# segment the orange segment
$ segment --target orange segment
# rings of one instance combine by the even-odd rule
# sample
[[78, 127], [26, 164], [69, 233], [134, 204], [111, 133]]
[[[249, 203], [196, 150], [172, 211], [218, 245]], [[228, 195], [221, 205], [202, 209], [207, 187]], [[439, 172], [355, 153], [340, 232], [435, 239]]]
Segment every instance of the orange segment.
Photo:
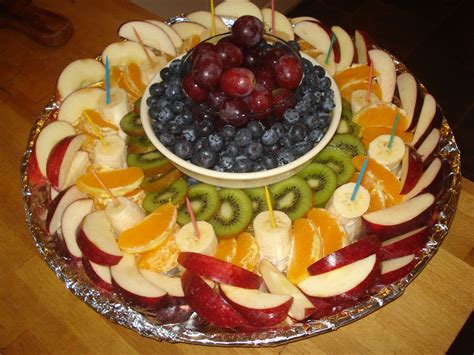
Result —
[[[340, 91], [341, 95], [346, 101], [351, 102], [352, 93], [357, 90], [367, 90], [368, 86], [368, 80], [364, 80], [362, 81], [358, 81], [349, 83], [340, 88]], [[380, 85], [375, 81], [372, 81], [371, 86], [371, 92], [375, 94], [379, 99], [381, 99], [382, 93]]]
[[118, 67], [112, 67], [110, 70], [110, 79], [111, 87], [119, 87], [125, 90], [130, 96], [133, 102], [142, 95], [130, 77], [126, 72], [122, 72]]
[[129, 77], [134, 84], [137, 89], [142, 95], [146, 88], [146, 87], [141, 78], [141, 70], [139, 66], [135, 63], [130, 63], [127, 67], [127, 73]]
[[302, 218], [295, 220], [293, 226], [293, 242], [292, 249], [289, 260], [287, 275], [288, 279], [295, 284], [298, 284], [309, 276], [307, 269], [311, 264], [322, 257], [323, 247], [317, 227], [310, 219]]
[[320, 208], [312, 208], [308, 213], [307, 218], [311, 220], [319, 231], [319, 234], [322, 241], [323, 257], [343, 247], [345, 244], [347, 237], [346, 233], [343, 228], [335, 217], [331, 213], [324, 209]]
[[229, 239], [224, 239], [219, 241], [216, 252], [214, 255], [214, 257], [227, 262], [232, 262], [232, 261], [236, 254], [237, 250], [237, 243], [236, 238], [231, 238]]
[[[387, 196], [388, 202], [391, 205], [400, 203], [402, 201], [402, 197], [400, 196], [401, 186], [400, 182], [394, 174], [383, 166], [378, 163], [373, 159], [369, 158], [365, 173], [362, 179], [364, 188], [366, 185], [380, 190]], [[365, 159], [365, 156], [357, 156], [352, 159], [353, 165], [360, 171], [361, 168]]]
[[242, 232], [237, 236], [236, 241], [236, 253], [233, 259], [232, 258], [232, 263], [250, 271], [253, 271], [259, 260], [259, 249], [254, 237], [250, 233]]
[[[128, 167], [130, 168], [98, 172], [96, 173], [103, 182], [111, 191], [116, 196], [123, 196], [138, 188], [144, 179], [143, 169], [136, 167]], [[93, 196], [108, 197], [107, 193], [99, 182], [92, 173], [89, 172], [79, 177], [76, 183], [76, 185], [80, 190]]]
[[177, 246], [176, 241], [176, 236], [177, 228], [175, 227], [171, 233], [154, 249], [149, 251], [142, 254], [137, 267], [150, 270], [157, 272], [165, 272], [170, 270], [177, 266], [177, 258], [180, 252]]
[[[364, 63], [360, 65], [355, 65], [344, 69], [334, 75], [334, 78], [337, 84], [340, 88], [348, 84], [348, 83], [360, 81], [368, 80], [370, 71], [370, 67]], [[373, 69], [372, 78], [378, 76], [378, 73]]]
[[[386, 127], [376, 127], [372, 126], [370, 127], [364, 127], [361, 129], [362, 139], [363, 143], [365, 144], [367, 149], [371, 141], [372, 141], [376, 138], [381, 135], [390, 135], [392, 128]], [[397, 125], [396, 135], [400, 137], [405, 143], [410, 143], [413, 138], [413, 132], [405, 132], [400, 130]]]
[[182, 53], [184, 53], [188, 51], [193, 48], [200, 43], [200, 36], [194, 35], [193, 35], [184, 40], [179, 52]]
[[385, 127], [392, 128], [397, 114], [399, 114], [399, 119], [397, 127], [397, 130], [404, 131], [408, 128], [408, 118], [405, 111], [392, 103], [379, 102], [366, 106], [360, 110], [357, 114], [353, 116], [353, 121], [363, 127]]
[[162, 243], [170, 234], [176, 225], [177, 209], [173, 204], [167, 203], [162, 205], [140, 222], [134, 226], [122, 232], [118, 239], [118, 244], [121, 249], [129, 253], [141, 253], [152, 250]]
[[[101, 130], [109, 130], [118, 131], [118, 127], [112, 123], [111, 123], [104, 119], [100, 113], [94, 110], [86, 109], [81, 116], [78, 127], [80, 129], [82, 128], [85, 132], [93, 135], [98, 136], [96, 129], [93, 127], [94, 125]], [[92, 124], [89, 122], [92, 121]]]

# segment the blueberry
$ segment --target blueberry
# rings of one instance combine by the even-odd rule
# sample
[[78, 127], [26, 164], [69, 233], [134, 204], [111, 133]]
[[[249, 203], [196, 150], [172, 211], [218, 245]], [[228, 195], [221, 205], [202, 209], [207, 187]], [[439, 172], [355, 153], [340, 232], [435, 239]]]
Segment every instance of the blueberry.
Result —
[[208, 148], [210, 149], [208, 144], [207, 137], [199, 137], [194, 144], [194, 149], [196, 150], [200, 150], [205, 148], [208, 149]]
[[235, 161], [233, 167], [235, 172], [247, 172], [251, 170], [253, 166], [253, 162], [249, 159], [245, 157], [242, 158]]
[[174, 84], [174, 83], [169, 85], [165, 92], [166, 96], [167, 97], [172, 100], [177, 100], [181, 98], [182, 94], [182, 92], [179, 84]]
[[150, 86], [149, 91], [150, 95], [155, 96], [160, 96], [164, 94], [165, 90], [165, 88], [163, 84], [161, 83], [155, 83]]
[[295, 109], [288, 109], [284, 112], [283, 117], [283, 121], [288, 124], [292, 125], [296, 124], [299, 120], [300, 117], [298, 111]]
[[190, 142], [195, 142], [197, 138], [197, 134], [195, 125], [192, 125], [188, 127], [184, 129], [183, 129], [182, 133], [184, 139]]
[[305, 114], [311, 109], [310, 105], [310, 101], [302, 100], [295, 105], [295, 109], [300, 116], [304, 115]]
[[173, 135], [177, 136], [178, 135], [182, 132], [182, 129], [180, 125], [173, 120], [168, 123], [166, 127], [166, 132]]
[[175, 138], [172, 134], [164, 132], [159, 135], [159, 138], [160, 142], [167, 146], [173, 145], [175, 142]]
[[251, 133], [253, 138], [260, 138], [262, 135], [264, 131], [264, 126], [261, 122], [256, 120], [252, 120], [247, 124], [247, 128], [249, 129]]
[[230, 157], [234, 157], [238, 156], [241, 152], [241, 148], [233, 141], [232, 141], [227, 144], [226, 150], [225, 150]]
[[276, 157], [272, 155], [264, 155], [262, 158], [262, 162], [264, 167], [267, 169], [272, 169], [277, 167], [278, 166], [278, 162]]
[[148, 111], [149, 116], [152, 120], [156, 120], [158, 118], [159, 114], [159, 110], [152, 108], [151, 107]]
[[295, 153], [299, 156], [301, 156], [307, 153], [307, 152], [313, 148], [313, 145], [305, 140], [294, 145], [293, 149]]
[[180, 59], [176, 59], [172, 61], [169, 67], [172, 74], [179, 74], [181, 65], [181, 61]]
[[209, 146], [214, 152], [218, 152], [222, 150], [224, 146], [224, 140], [221, 135], [217, 134], [211, 134], [208, 136], [208, 140]]
[[155, 133], [160, 134], [160, 133], [165, 131], [166, 129], [166, 128], [165, 124], [161, 123], [157, 121], [152, 121], [152, 127]]
[[174, 101], [171, 106], [174, 113], [179, 114], [183, 111], [185, 107], [185, 103], [182, 101]]
[[329, 112], [333, 110], [335, 106], [335, 104], [332, 98], [326, 96], [322, 103], [322, 109], [327, 112]]
[[288, 135], [287, 135], [280, 139], [280, 146], [282, 146], [288, 148], [292, 147], [293, 143], [294, 144], [291, 139], [290, 139]]
[[193, 156], [193, 145], [190, 141], [184, 140], [178, 140], [174, 145], [174, 153], [179, 157], [183, 159], [188, 160]]
[[325, 75], [325, 71], [321, 66], [317, 65], [316, 64], [313, 68], [313, 73], [314, 73], [318, 76], [316, 77], [323, 78]]
[[171, 72], [169, 68], [167, 67], [165, 68], [163, 68], [160, 72], [160, 76], [163, 81], [165, 81], [170, 78], [172, 73]]
[[194, 153], [191, 160], [193, 164], [206, 168], [210, 168], [210, 167], [214, 166], [217, 161], [217, 155], [211, 150], [206, 148], [202, 148], [194, 152]]
[[222, 136], [227, 139], [233, 139], [235, 135], [236, 131], [235, 127], [231, 125], [226, 125], [222, 128], [221, 132]]
[[320, 88], [324, 88], [322, 89], [329, 88], [331, 84], [331, 83], [330, 79], [327, 77], [325, 77], [320, 80]]
[[156, 96], [149, 96], [146, 101], [147, 105], [151, 108], [155, 106], [156, 106], [158, 99], [158, 97]]
[[207, 136], [214, 131], [214, 124], [209, 120], [202, 120], [198, 122], [196, 126], [198, 135], [202, 137]]
[[302, 61], [303, 70], [305, 74], [306, 75], [313, 70], [313, 66], [312, 62], [305, 58], [303, 58]]
[[321, 91], [316, 91], [313, 93], [313, 97], [312, 100], [317, 104], [321, 101], [322, 93]]
[[297, 41], [291, 40], [287, 42], [288, 44], [294, 51], [299, 52], [300, 48], [300, 47]]
[[193, 115], [191, 111], [184, 111], [181, 115], [183, 119], [183, 123], [186, 125], [187, 124], [191, 124], [189, 123], [193, 122]]
[[243, 147], [244, 146], [248, 145], [252, 140], [252, 135], [251, 131], [247, 128], [242, 128], [237, 131], [237, 132], [234, 139], [237, 144], [238, 145]]
[[295, 143], [303, 141], [307, 134], [305, 125], [300, 123], [296, 124], [291, 127], [288, 133], [288, 137], [289, 137], [291, 141], [295, 142]]
[[294, 152], [289, 148], [282, 148], [277, 152], [277, 156], [278, 166], [282, 166], [287, 164], [295, 160], [296, 158], [296, 156]]
[[277, 122], [270, 128], [273, 130], [277, 133], [278, 137], [281, 138], [285, 135], [285, 130], [283, 124], [279, 122]]
[[315, 129], [311, 131], [308, 136], [309, 141], [313, 142], [314, 143], [318, 143], [321, 139], [323, 135], [322, 131], [319, 129]]
[[234, 159], [228, 155], [224, 153], [224, 154], [220, 156], [219, 163], [224, 169], [226, 171], [232, 171], [232, 170], [234, 163]]
[[279, 143], [277, 143], [275, 144], [265, 148], [267, 152], [271, 154], [272, 155], [274, 155], [281, 147]]
[[166, 107], [162, 109], [159, 112], [157, 119], [160, 123], [166, 123], [172, 120], [174, 117], [173, 113], [170, 108]]
[[272, 146], [278, 142], [279, 138], [279, 137], [276, 131], [272, 128], [268, 129], [262, 134], [261, 141], [265, 146]]
[[306, 116], [303, 121], [307, 128], [310, 130], [317, 128], [320, 126], [320, 121], [319, 117], [315, 114], [310, 114]]
[[263, 164], [259, 159], [258, 161], [254, 162], [253, 167], [253, 169], [252, 170], [256, 172], [266, 170]]
[[170, 102], [166, 97], [162, 97], [158, 99], [156, 103], [156, 108], [159, 109], [163, 109], [170, 106]]
[[250, 144], [245, 147], [245, 150], [246, 154], [250, 159], [255, 160], [260, 159], [263, 153], [263, 147], [261, 143], [257, 142], [251, 142]]

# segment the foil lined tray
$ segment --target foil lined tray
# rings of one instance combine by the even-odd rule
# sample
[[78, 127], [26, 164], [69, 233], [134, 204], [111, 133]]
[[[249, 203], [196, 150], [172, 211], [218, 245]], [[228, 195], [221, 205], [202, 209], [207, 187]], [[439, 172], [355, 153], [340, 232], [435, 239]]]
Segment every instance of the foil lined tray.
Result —
[[[214, 346], [240, 346], [247, 347], [274, 346], [322, 334], [336, 329], [359, 319], [379, 309], [402, 295], [406, 288], [422, 270], [434, 255], [447, 235], [454, 216], [461, 187], [460, 153], [451, 130], [444, 116], [441, 128], [441, 136], [439, 158], [450, 167], [446, 171], [444, 190], [436, 201], [437, 218], [432, 228], [429, 241], [423, 250], [414, 269], [405, 277], [398, 282], [383, 288], [375, 290], [366, 298], [355, 306], [343, 310], [331, 316], [318, 320], [283, 324], [273, 328], [249, 332], [226, 330], [204, 324], [188, 305], [176, 303], [164, 309], [154, 312], [129, 304], [118, 295], [98, 288], [90, 281], [84, 272], [80, 261], [73, 261], [68, 257], [61, 240], [57, 235], [53, 236], [45, 230], [45, 222], [50, 192], [47, 183], [32, 185], [28, 174], [32, 161], [32, 151], [35, 140], [44, 125], [56, 118], [58, 106], [52, 98], [33, 125], [20, 167], [23, 199], [27, 226], [39, 251], [49, 266], [70, 291], [98, 313], [110, 320], [133, 330], [143, 336], [165, 341]], [[398, 73], [406, 72], [407, 68], [394, 57]], [[428, 92], [420, 82], [419, 87], [424, 92]]]

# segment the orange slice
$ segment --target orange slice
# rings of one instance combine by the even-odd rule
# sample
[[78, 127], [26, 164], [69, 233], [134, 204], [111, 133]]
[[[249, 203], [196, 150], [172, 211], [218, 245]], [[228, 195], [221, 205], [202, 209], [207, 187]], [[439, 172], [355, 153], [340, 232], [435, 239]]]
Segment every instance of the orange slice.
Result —
[[[349, 83], [340, 88], [340, 91], [342, 98], [349, 102], [351, 102], [352, 93], [357, 90], [367, 90], [368, 86], [368, 80], [364, 80], [362, 81], [358, 81]], [[371, 86], [371, 92], [375, 94], [380, 100], [382, 96], [381, 86], [375, 81], [372, 81]]]
[[312, 208], [308, 213], [307, 218], [311, 220], [319, 231], [319, 234], [322, 241], [323, 249], [323, 257], [341, 248], [345, 245], [347, 237], [346, 233], [343, 228], [335, 217], [331, 213], [324, 209], [320, 208]]
[[300, 218], [293, 223], [293, 242], [292, 249], [289, 260], [287, 275], [288, 279], [295, 284], [298, 284], [309, 276], [307, 269], [311, 264], [322, 257], [323, 251], [323, 245], [319, 235], [319, 231], [315, 224], [310, 219]]
[[[378, 163], [373, 159], [369, 157], [365, 173], [362, 179], [362, 183], [364, 187], [368, 186], [372, 186], [372, 188], [381, 190], [387, 197], [388, 204], [391, 205], [397, 204], [402, 201], [402, 197], [400, 196], [401, 186], [400, 182], [394, 174], [386, 168]], [[360, 171], [361, 168], [365, 159], [365, 156], [357, 156], [352, 159], [353, 165]]]
[[237, 243], [236, 238], [231, 238], [229, 239], [224, 239], [219, 241], [216, 252], [214, 255], [214, 257], [227, 262], [232, 262], [232, 261], [236, 254], [237, 250]]
[[385, 127], [392, 128], [397, 114], [399, 114], [399, 119], [397, 127], [397, 130], [404, 131], [408, 128], [408, 118], [405, 111], [392, 103], [380, 102], [366, 106], [360, 110], [357, 114], [353, 116], [353, 121], [363, 127]]
[[[372, 141], [376, 138], [381, 135], [390, 135], [392, 128], [386, 127], [376, 127], [373, 126], [369, 127], [363, 127], [361, 130], [362, 140], [367, 149], [371, 141]], [[396, 135], [400, 137], [405, 143], [410, 143], [413, 138], [413, 132], [405, 132], [400, 130], [397, 125]]]
[[[143, 169], [136, 167], [128, 167], [130, 168], [108, 171], [96, 172], [99, 177], [114, 196], [123, 196], [138, 188], [144, 179]], [[106, 198], [110, 196], [93, 174], [89, 172], [79, 177], [76, 183], [78, 189], [93, 196]]]
[[237, 236], [236, 241], [236, 253], [233, 259], [232, 258], [232, 263], [250, 271], [253, 271], [259, 261], [259, 249], [254, 237], [250, 233], [242, 232]]
[[121, 249], [129, 253], [143, 253], [154, 249], [162, 243], [170, 234], [176, 225], [177, 213], [177, 207], [170, 203], [165, 203], [159, 207], [153, 212], [140, 222], [134, 226], [124, 231], [119, 235], [118, 244]]
[[135, 83], [130, 77], [126, 71], [125, 72], [121, 71], [118, 67], [112, 67], [110, 71], [110, 82], [112, 87], [119, 87], [125, 90], [129, 95], [132, 102], [139, 98], [141, 96], [141, 92], [137, 87]]
[[127, 67], [127, 73], [129, 77], [132, 81], [137, 89], [142, 95], [146, 88], [146, 86], [142, 80], [141, 70], [139, 66], [135, 63], [130, 63]]
[[175, 227], [171, 233], [154, 249], [149, 251], [142, 254], [137, 267], [150, 270], [157, 272], [165, 272], [170, 270], [177, 266], [177, 258], [180, 252], [177, 246], [176, 241], [176, 237], [177, 227]]
[[[348, 83], [362, 81], [367, 81], [369, 77], [370, 69], [369, 65], [364, 64], [359, 65], [355, 65], [346, 68], [335, 74], [334, 78], [339, 88], [341, 88], [348, 84]], [[372, 77], [378, 76], [378, 74], [374, 69], [372, 72]]]

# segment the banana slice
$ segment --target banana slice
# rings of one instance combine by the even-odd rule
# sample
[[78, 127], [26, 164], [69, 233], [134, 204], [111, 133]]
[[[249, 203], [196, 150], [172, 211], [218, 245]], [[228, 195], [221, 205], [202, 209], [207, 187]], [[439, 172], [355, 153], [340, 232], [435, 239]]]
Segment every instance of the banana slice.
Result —
[[394, 137], [393, 143], [391, 149], [388, 148], [388, 143], [391, 135], [381, 135], [372, 141], [369, 145], [368, 153], [370, 157], [393, 172], [397, 173], [404, 155], [406, 149], [405, 144], [401, 138], [397, 136]]
[[326, 205], [326, 209], [338, 219], [346, 232], [348, 239], [348, 245], [356, 240], [357, 240], [362, 233], [362, 223], [361, 216], [366, 212], [369, 207], [370, 201], [370, 195], [366, 188], [360, 185], [354, 202], [351, 199], [356, 183], [347, 183], [336, 189], [333, 195]]
[[291, 235], [291, 229], [292, 225], [291, 220], [286, 214], [280, 211], [274, 211], [275, 227], [274, 229], [271, 222], [270, 214], [267, 210], [258, 214], [253, 221], [254, 234], [262, 257], [270, 261], [281, 271], [285, 269], [288, 259], [290, 251]]
[[200, 236], [198, 237], [195, 235], [194, 230], [192, 223], [188, 223], [181, 228], [176, 235], [176, 243], [180, 251], [185, 252], [187, 251], [209, 255], [213, 256], [217, 248], [217, 238], [212, 225], [205, 221], [197, 221], [197, 225], [199, 230]]
[[144, 219], [146, 215], [144, 211], [141, 208], [131, 201], [124, 197], [117, 197], [120, 205], [116, 206], [113, 202], [109, 202], [105, 210], [106, 215], [110, 221], [118, 236], [123, 231], [132, 227]]
[[128, 104], [128, 100], [126, 91], [120, 88], [114, 87], [110, 89], [110, 102], [108, 105], [106, 102], [106, 92], [104, 91], [99, 98], [99, 110], [103, 118], [119, 127], [119, 134], [123, 137], [127, 137], [124, 133], [120, 128], [120, 122], [123, 117], [130, 111]]
[[359, 89], [361, 90], [356, 90], [352, 92], [351, 97], [351, 107], [353, 115], [354, 115], [359, 112], [362, 108], [370, 104], [375, 103], [380, 101], [380, 99], [372, 92], [371, 91], [370, 97], [368, 103], [366, 99], [367, 94], [367, 90], [365, 90]]
[[126, 158], [127, 154], [126, 145], [125, 141], [119, 136], [115, 134], [103, 137], [107, 144], [106, 146], [101, 140], [96, 140], [94, 148], [93, 156], [95, 164], [100, 166], [101, 169], [106, 170], [122, 169], [127, 168]]

